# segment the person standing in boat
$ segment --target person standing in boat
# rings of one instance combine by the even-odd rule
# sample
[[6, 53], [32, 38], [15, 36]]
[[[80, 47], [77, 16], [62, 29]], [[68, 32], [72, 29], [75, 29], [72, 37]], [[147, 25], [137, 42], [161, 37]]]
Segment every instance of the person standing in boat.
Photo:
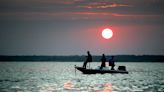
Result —
[[92, 56], [88, 50], [87, 53], [88, 55], [86, 60], [83, 65], [83, 69], [84, 67], [85, 69], [88, 62], [92, 62]]
[[114, 57], [113, 55], [110, 60], [109, 58], [109, 66], [111, 66], [111, 70], [115, 70], [114, 69], [115, 64]]
[[101, 69], [107, 65], [105, 65], [106, 59], [105, 54], [102, 54], [101, 62], [101, 66], [100, 69]]

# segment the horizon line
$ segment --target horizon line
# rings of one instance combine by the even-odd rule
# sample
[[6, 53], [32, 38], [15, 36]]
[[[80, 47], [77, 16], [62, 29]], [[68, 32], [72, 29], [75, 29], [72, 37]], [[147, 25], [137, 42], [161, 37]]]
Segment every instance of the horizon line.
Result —
[[[164, 55], [160, 54], [159, 55], [155, 54], [142, 54], [138, 55], [134, 54], [114, 54], [108, 55], [110, 54], [104, 54], [107, 56], [164, 56]], [[85, 55], [86, 54], [82, 55], [0, 55], [1, 56], [87, 56], [87, 54]], [[103, 56], [101, 55], [91, 55], [94, 56]]]

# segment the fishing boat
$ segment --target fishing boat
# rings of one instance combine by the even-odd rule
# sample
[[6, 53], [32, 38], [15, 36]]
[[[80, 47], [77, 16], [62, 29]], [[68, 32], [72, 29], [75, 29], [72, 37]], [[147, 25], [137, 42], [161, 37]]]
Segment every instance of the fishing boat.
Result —
[[81, 67], [79, 67], [75, 65], [75, 69], [79, 70], [80, 71], [84, 74], [100, 74], [111, 73], [115, 73], [128, 74], [128, 71], [127, 71], [125, 66], [119, 66], [117, 70], [112, 70], [107, 68], [101, 69], [100, 68], [92, 69], [89, 68], [89, 69]]

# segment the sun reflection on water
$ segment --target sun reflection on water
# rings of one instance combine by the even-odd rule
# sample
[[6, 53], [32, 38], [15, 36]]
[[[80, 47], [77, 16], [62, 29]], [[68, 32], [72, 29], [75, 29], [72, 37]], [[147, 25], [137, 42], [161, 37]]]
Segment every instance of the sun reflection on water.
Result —
[[102, 90], [98, 90], [95, 92], [112, 92], [112, 84], [110, 83], [104, 83], [104, 89]]
[[68, 89], [72, 89], [74, 86], [72, 82], [71, 81], [67, 81], [66, 83], [65, 81], [63, 88]]

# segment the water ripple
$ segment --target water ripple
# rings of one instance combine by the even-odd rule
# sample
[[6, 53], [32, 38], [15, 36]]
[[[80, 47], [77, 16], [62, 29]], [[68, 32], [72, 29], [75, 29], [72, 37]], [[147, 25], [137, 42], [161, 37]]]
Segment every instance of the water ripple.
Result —
[[[144, 92], [163, 92], [164, 90], [164, 66], [163, 68], [164, 63], [118, 63], [118, 65], [126, 65], [129, 72], [129, 74], [106, 74], [84, 75], [80, 73], [82, 72], [77, 71], [75, 72], [74, 65], [81, 65], [81, 63], [75, 62], [61, 63], [63, 62], [14, 62], [6, 63], [1, 63], [0, 66], [0, 92], [31, 92]], [[98, 66], [99, 63], [93, 63], [92, 66]]]

